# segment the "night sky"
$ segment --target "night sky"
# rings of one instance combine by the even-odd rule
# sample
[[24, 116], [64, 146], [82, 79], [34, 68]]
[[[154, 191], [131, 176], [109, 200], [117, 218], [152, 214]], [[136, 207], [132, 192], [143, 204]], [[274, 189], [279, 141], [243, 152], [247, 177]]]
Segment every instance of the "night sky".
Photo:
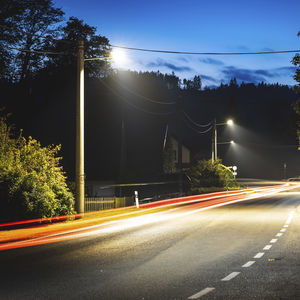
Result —
[[[225, 1], [204, 1], [194, 0], [180, 1], [176, 0], [168, 1], [161, 0], [143, 1], [138, 0], [124, 1], [111, 0], [107, 1], [92, 0], [88, 1], [76, 0], [57, 0], [53, 2], [66, 13], [65, 18], [74, 16], [84, 20], [87, 24], [97, 27], [97, 33], [106, 36], [112, 45], [119, 45], [131, 47], [182, 51], [205, 52], [247, 52], [300, 49], [300, 40], [297, 36], [300, 26], [299, 21], [300, 1], [296, 0], [281, 1], [277, 0]], [[141, 71], [160, 71], [165, 74], [173, 71], [181, 78], [189, 79], [196, 75], [200, 75], [204, 86], [213, 86], [218, 85], [222, 82], [227, 83], [232, 77], [236, 77], [238, 81], [276, 83], [294, 85], [293, 75], [295, 70], [291, 62], [293, 54], [254, 55], [248, 56], [205, 56], [151, 53], [144, 53], [133, 51], [127, 51], [128, 61], [122, 67], [126, 69]]]

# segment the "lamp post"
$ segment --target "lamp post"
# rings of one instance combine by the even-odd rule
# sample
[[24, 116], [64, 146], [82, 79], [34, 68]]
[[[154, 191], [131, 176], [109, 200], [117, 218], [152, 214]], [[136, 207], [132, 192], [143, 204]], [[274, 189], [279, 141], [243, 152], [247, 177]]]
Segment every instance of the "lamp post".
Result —
[[124, 54], [122, 56], [122, 52], [118, 51], [114, 51], [111, 55], [106, 57], [84, 58], [84, 39], [80, 36], [78, 40], [77, 59], [77, 94], [76, 117], [76, 151], [75, 174], [75, 184], [76, 188], [75, 201], [75, 208], [78, 214], [84, 215], [84, 206], [85, 184], [84, 161], [84, 61], [98, 60], [107, 59], [112, 59], [118, 64], [120, 64], [126, 60]]
[[77, 213], [82, 214], [84, 213], [85, 174], [84, 173], [84, 42], [83, 38], [79, 38], [78, 42], [77, 71], [77, 94], [76, 117], [76, 156], [75, 179], [76, 190], [75, 199], [75, 206]]
[[[224, 144], [224, 143], [218, 143], [217, 140], [217, 126], [225, 125], [232, 126], [234, 123], [232, 119], [227, 120], [227, 122], [219, 123], [216, 122], [216, 117], [213, 122], [213, 127], [212, 144], [212, 162], [214, 162], [217, 158], [217, 145], [220, 144]], [[231, 144], [235, 142], [231, 141], [229, 142], [225, 142], [225, 145], [226, 144], [231, 143]]]

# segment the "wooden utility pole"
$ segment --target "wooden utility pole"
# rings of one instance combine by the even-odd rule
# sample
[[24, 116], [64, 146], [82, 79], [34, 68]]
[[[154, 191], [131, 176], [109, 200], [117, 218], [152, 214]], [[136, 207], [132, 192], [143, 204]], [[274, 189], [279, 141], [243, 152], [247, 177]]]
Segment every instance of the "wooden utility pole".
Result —
[[177, 106], [177, 120], [178, 140], [178, 163], [177, 168], [178, 174], [179, 188], [179, 192], [181, 196], [183, 193], [183, 187], [182, 160], [182, 109], [183, 111], [182, 102], [182, 98], [183, 97], [179, 96]]
[[85, 185], [84, 162], [84, 42], [83, 38], [79, 38], [78, 43], [77, 66], [77, 96], [76, 119], [76, 161], [75, 182], [76, 186], [75, 205], [76, 211], [80, 214], [84, 214], [84, 203]]

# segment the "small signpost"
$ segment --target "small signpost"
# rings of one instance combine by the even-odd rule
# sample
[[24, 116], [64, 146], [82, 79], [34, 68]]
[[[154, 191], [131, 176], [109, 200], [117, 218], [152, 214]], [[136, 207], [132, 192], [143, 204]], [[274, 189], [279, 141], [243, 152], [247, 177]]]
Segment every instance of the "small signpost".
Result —
[[138, 191], [136, 191], [134, 192], [135, 198], [136, 208], [139, 208], [139, 202], [138, 195]]

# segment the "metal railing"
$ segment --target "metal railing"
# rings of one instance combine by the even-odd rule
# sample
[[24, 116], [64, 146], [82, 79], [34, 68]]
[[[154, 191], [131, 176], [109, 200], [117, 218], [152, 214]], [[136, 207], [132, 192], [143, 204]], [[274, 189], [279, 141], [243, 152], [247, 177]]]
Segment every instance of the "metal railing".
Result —
[[90, 198], [85, 198], [85, 204], [84, 202], [85, 207], [85, 211], [88, 212], [103, 210], [107, 209], [111, 209], [115, 208], [115, 198], [113, 197], [88, 197]]
[[128, 206], [133, 204], [133, 197], [86, 197], [85, 200], [85, 212], [90, 212], [103, 210], [116, 208]]

